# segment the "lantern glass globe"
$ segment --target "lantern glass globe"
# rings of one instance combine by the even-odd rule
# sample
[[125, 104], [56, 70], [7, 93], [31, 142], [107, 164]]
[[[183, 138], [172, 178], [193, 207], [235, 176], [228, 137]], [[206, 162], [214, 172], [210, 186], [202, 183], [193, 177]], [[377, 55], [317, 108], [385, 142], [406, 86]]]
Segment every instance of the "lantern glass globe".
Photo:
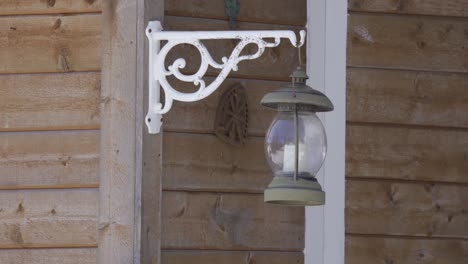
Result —
[[[265, 152], [266, 158], [275, 176], [293, 176], [295, 169], [295, 153], [296, 149], [295, 138], [296, 131], [294, 117], [294, 111], [282, 111], [278, 113], [270, 126], [265, 138]], [[314, 177], [321, 167], [324, 161], [326, 154], [327, 146], [325, 130], [322, 123], [315, 112], [298, 111], [297, 129], [298, 133], [298, 175], [308, 177], [312, 176]]]

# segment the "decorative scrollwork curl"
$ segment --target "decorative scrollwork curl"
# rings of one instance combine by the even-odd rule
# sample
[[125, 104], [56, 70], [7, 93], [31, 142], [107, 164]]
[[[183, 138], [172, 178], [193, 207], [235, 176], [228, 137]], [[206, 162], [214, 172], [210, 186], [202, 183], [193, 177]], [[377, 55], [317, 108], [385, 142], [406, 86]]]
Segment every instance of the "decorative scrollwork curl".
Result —
[[[214, 92], [224, 81], [231, 71], [237, 71], [239, 62], [246, 60], [252, 60], [261, 56], [267, 48], [277, 47], [280, 43], [281, 38], [288, 38], [295, 47], [299, 47], [304, 44], [305, 34], [304, 30], [300, 32], [300, 41], [298, 42], [295, 34], [291, 31], [215, 31], [193, 32], [162, 32], [159, 22], [153, 21], [149, 24], [146, 32], [150, 42], [150, 72], [149, 111], [147, 115], [146, 121], [151, 133], [157, 133], [162, 122], [161, 115], [167, 113], [172, 106], [174, 100], [188, 102], [198, 101], [205, 98]], [[177, 58], [166, 69], [165, 60], [170, 50], [176, 46], [182, 44], [188, 44], [194, 46], [199, 52], [201, 59], [200, 68], [193, 74], [185, 74], [181, 72], [187, 65], [186, 60], [182, 58]], [[238, 39], [239, 41], [229, 56], [221, 58], [221, 63], [216, 62], [211, 55], [206, 47], [201, 41], [204, 39]], [[194, 92], [182, 92], [173, 88], [168, 81], [168, 76], [173, 76], [180, 81], [193, 83], [198, 89]], [[207, 71], [210, 66], [221, 71], [208, 86], [203, 79]], [[252, 54], [240, 55], [246, 46], [252, 44], [257, 46], [256, 52]], [[161, 94], [159, 90], [159, 85], [164, 91], [165, 100], [163, 105], [160, 101]], [[160, 49], [160, 40], [167, 40], [167, 43]], [[152, 123], [153, 119], [159, 120], [157, 124]], [[272, 43], [263, 39], [273, 39]]]
[[[268, 42], [259, 37], [246, 37], [241, 39], [234, 49], [229, 57], [222, 57], [222, 63], [217, 63], [210, 54], [205, 45], [197, 39], [173, 40], [169, 40], [160, 51], [157, 58], [155, 70], [160, 72], [158, 80], [161, 86], [164, 90], [165, 98], [165, 102], [164, 106], [160, 105], [161, 109], [153, 109], [160, 114], [165, 114], [170, 110], [173, 100], [192, 102], [205, 98], [214, 92], [222, 83], [231, 71], [237, 71], [239, 62], [246, 60], [252, 60], [261, 56], [264, 52], [266, 48], [277, 47], [280, 43], [280, 37], [274, 38], [274, 42]], [[171, 65], [166, 68], [164, 64], [167, 55], [171, 49], [180, 44], [189, 44], [195, 46], [201, 57], [201, 63], [199, 68], [195, 74], [188, 75], [181, 72], [186, 66], [186, 60], [182, 58], [176, 59]], [[167, 77], [172, 75], [180, 81], [191, 82], [198, 87], [197, 91], [188, 93], [178, 91], [169, 84]], [[207, 71], [209, 66], [221, 70], [219, 74], [212, 83], [207, 86], [203, 78]], [[255, 44], [258, 50], [252, 54], [244, 55], [240, 56], [245, 47], [250, 44]]]

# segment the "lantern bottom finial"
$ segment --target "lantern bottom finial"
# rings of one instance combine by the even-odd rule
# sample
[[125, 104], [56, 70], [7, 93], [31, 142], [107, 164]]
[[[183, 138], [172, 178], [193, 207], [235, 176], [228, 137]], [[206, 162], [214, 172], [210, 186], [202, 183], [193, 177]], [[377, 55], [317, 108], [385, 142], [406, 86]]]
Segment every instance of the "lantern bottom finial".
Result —
[[276, 176], [265, 191], [264, 194], [264, 201], [268, 203], [293, 206], [316, 206], [325, 204], [325, 192], [323, 192], [319, 183], [313, 177], [313, 180], [300, 178], [295, 181], [292, 177], [284, 177]]

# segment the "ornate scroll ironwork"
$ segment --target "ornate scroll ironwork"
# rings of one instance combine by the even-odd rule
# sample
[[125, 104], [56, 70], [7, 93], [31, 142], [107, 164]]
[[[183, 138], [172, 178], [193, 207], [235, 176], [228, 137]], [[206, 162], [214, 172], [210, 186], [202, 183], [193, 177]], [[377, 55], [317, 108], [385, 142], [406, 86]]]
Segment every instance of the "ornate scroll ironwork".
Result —
[[[162, 27], [159, 21], [151, 21], [148, 25], [146, 32], [149, 42], [149, 106], [148, 113], [145, 120], [150, 133], [158, 133], [162, 124], [162, 114], [169, 112], [174, 100], [189, 102], [197, 101], [203, 99], [213, 93], [222, 83], [231, 71], [237, 71], [239, 62], [246, 60], [252, 60], [261, 56], [265, 49], [278, 46], [281, 38], [287, 38], [294, 47], [301, 47], [304, 43], [305, 35], [305, 31], [300, 31], [300, 41], [298, 42], [294, 32], [285, 30], [271, 31], [174, 31], [162, 31]], [[167, 55], [171, 49], [180, 44], [189, 44], [194, 46], [200, 54], [201, 58], [201, 62], [200, 67], [196, 73], [189, 75], [183, 73], [179, 70], [186, 68], [186, 60], [182, 58], [176, 59], [171, 65], [166, 68], [165, 61]], [[239, 42], [232, 52], [229, 57], [223, 57], [220, 63], [216, 62], [212, 57], [206, 47], [201, 41], [211, 39], [238, 39]], [[197, 91], [188, 93], [178, 91], [171, 86], [167, 79], [171, 75], [181, 81], [187, 82], [191, 82], [198, 87]], [[203, 79], [209, 66], [220, 70], [219, 75], [208, 86]], [[240, 55], [244, 48], [250, 44], [255, 44], [258, 49], [254, 54], [244, 55]], [[164, 104], [161, 103], [161, 99], [160, 86], [164, 91]], [[160, 49], [160, 41], [166, 40], [168, 42]], [[264, 39], [273, 39], [272, 43]]]

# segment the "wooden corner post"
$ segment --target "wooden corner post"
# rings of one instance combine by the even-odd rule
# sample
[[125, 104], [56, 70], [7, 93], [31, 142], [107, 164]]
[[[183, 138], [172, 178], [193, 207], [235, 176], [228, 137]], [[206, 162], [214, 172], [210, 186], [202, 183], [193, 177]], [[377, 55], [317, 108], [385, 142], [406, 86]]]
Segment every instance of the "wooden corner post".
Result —
[[160, 263], [160, 217], [162, 162], [162, 133], [149, 136], [144, 125], [144, 115], [147, 105], [147, 43], [145, 33], [146, 24], [150, 20], [162, 20], [164, 12], [164, 0], [115, 0], [103, 2], [102, 43], [101, 129], [100, 138], [100, 180], [98, 240], [98, 264], [119, 264]]

